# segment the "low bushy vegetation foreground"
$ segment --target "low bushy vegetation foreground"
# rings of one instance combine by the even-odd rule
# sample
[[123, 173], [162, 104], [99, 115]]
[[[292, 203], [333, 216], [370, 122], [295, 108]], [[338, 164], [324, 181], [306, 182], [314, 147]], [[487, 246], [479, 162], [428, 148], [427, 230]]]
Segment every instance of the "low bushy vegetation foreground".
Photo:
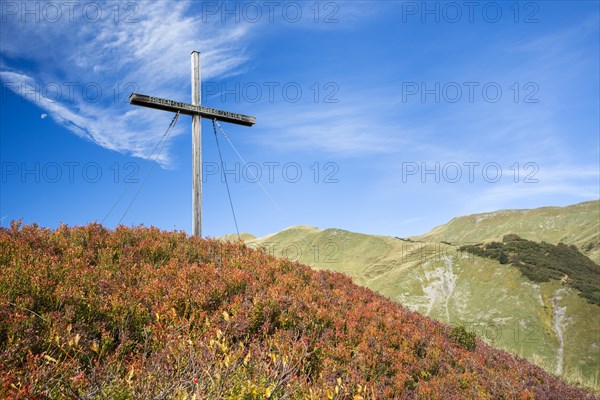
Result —
[[17, 399], [74, 398], [97, 399], [279, 399], [388, 399], [596, 399], [595, 395], [570, 386], [521, 359], [491, 347], [458, 328], [452, 328], [415, 313], [363, 287], [356, 286], [344, 275], [321, 271], [273, 257], [242, 244], [192, 238], [181, 232], [166, 232], [145, 228], [108, 230], [96, 224], [72, 228], [62, 226], [54, 231], [13, 222], [9, 229], [0, 229], [0, 398]]

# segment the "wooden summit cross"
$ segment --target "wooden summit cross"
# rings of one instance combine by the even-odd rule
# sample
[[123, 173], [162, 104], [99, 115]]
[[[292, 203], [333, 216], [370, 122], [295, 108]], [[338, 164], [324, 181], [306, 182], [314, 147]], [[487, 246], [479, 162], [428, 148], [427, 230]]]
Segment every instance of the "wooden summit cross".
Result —
[[205, 118], [247, 126], [252, 126], [256, 121], [255, 117], [235, 113], [201, 106], [200, 52], [194, 50], [191, 54], [191, 70], [192, 104], [185, 103], [161, 98], [133, 93], [130, 96], [130, 104], [185, 114], [192, 116], [192, 216], [193, 236], [202, 237], [201, 221], [202, 191], [202, 164], [201, 141], [201, 118]]

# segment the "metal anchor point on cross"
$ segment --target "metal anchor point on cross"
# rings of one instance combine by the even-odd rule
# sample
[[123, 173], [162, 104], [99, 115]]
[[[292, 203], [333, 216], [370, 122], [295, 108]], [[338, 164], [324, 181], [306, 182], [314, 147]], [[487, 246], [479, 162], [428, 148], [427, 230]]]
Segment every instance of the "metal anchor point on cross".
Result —
[[200, 52], [194, 50], [191, 54], [191, 70], [192, 104], [185, 103], [167, 99], [134, 93], [130, 94], [130, 104], [140, 106], [185, 114], [192, 116], [192, 214], [192, 222], [193, 236], [202, 237], [201, 209], [202, 203], [202, 163], [201, 140], [201, 118], [204, 118], [246, 126], [253, 126], [256, 122], [256, 117], [201, 106], [201, 84], [200, 61]]

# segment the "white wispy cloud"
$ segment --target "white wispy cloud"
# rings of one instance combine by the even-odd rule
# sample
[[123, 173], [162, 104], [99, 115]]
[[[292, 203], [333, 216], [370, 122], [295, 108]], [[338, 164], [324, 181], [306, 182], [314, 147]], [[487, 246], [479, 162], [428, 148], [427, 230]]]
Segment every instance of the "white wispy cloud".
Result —
[[298, 106], [282, 105], [277, 107], [271, 106], [269, 111], [259, 114], [264, 123], [259, 138], [264, 145], [280, 149], [289, 149], [297, 151], [322, 152], [338, 156], [370, 156], [375, 154], [396, 152], [405, 141], [402, 137], [393, 134], [387, 122], [374, 123], [372, 119], [367, 117], [371, 108], [364, 105], [344, 103], [337, 105], [310, 104]]
[[[449, 81], [478, 81], [482, 85], [487, 82], [497, 82], [504, 91], [501, 101], [494, 103], [479, 100], [472, 103], [449, 104], [443, 101], [438, 104], [402, 103], [400, 94], [394, 103], [405, 110], [404, 120], [396, 121], [397, 131], [402, 131], [402, 124], [418, 124], [419, 129], [414, 131], [428, 136], [408, 138], [408, 157], [386, 158], [381, 164], [379, 192], [400, 197], [408, 191], [421, 191], [434, 198], [442, 193], [464, 214], [510, 208], [536, 207], [561, 202], [565, 204], [600, 198], [600, 171], [597, 164], [598, 138], [597, 123], [599, 115], [597, 109], [581, 118], [581, 113], [573, 113], [578, 106], [589, 107], [590, 96], [586, 94], [586, 88], [597, 87], [598, 76], [589, 73], [597, 70], [598, 61], [582, 52], [589, 47], [586, 42], [597, 39], [598, 19], [592, 17], [567, 29], [553, 31], [527, 39], [516, 45], [509, 41], [499, 41], [489, 46], [490, 58], [499, 54], [507, 60], [501, 64], [487, 62], [484, 55], [480, 61], [454, 72], [448, 71]], [[462, 168], [462, 179], [454, 185], [444, 180], [443, 175], [437, 183], [433, 176], [422, 177], [422, 168], [433, 169], [437, 162], [442, 170], [447, 163], [458, 163]], [[482, 175], [481, 168], [488, 162], [498, 163], [504, 174], [498, 183], [489, 183]], [[539, 90], [536, 96], [538, 103], [525, 103], [523, 85], [530, 81], [534, 82]], [[407, 183], [402, 180], [403, 162], [416, 162], [419, 169], [416, 175], [409, 178]], [[473, 183], [469, 183], [464, 162], [478, 162]], [[533, 177], [537, 182], [525, 183], [525, 178], [534, 170], [525, 168], [528, 162], [538, 168]], [[518, 82], [521, 90], [519, 101], [514, 101], [510, 86]], [[515, 182], [515, 166], [519, 170], [518, 182]]]
[[[55, 22], [44, 21], [36, 22], [32, 17], [23, 22], [18, 18], [8, 18], [1, 28], [2, 46], [0, 77], [4, 86], [39, 106], [57, 122], [77, 135], [108, 149], [138, 157], [148, 157], [172, 117], [170, 114], [134, 108], [126, 103], [129, 92], [134, 91], [183, 100], [189, 99], [190, 50], [202, 49], [203, 79], [223, 77], [239, 73], [250, 57], [244, 50], [244, 42], [250, 31], [252, 24], [219, 25], [208, 20], [203, 21], [201, 15], [193, 12], [194, 2], [142, 2], [128, 20], [123, 12], [116, 22], [109, 3], [98, 3], [105, 16], [94, 23], [85, 20], [78, 14], [72, 19], [65, 15]], [[158, 161], [167, 168], [171, 163], [167, 147]], [[182, 134], [183, 130], [179, 127], [172, 134]]]
[[[251, 58], [245, 48], [251, 33], [276, 29], [353, 29], [362, 22], [368, 21], [378, 11], [366, 2], [329, 3], [325, 4], [295, 3], [295, 7], [276, 6], [271, 10], [261, 5], [261, 19], [255, 24], [243, 11], [244, 3], [212, 3], [209, 8], [200, 2], [135, 2], [136, 8], [126, 8], [119, 2], [119, 14], [115, 14], [115, 4], [98, 2], [103, 17], [95, 22], [87, 21], [81, 13], [81, 7], [75, 9], [74, 19], [66, 14], [56, 22], [42, 21], [37, 23], [31, 18], [24, 23], [19, 16], [11, 16], [1, 29], [3, 39], [0, 61], [0, 77], [5, 85], [41, 108], [58, 123], [78, 135], [108, 149], [138, 157], [147, 158], [170, 121], [171, 115], [150, 110], [133, 108], [126, 102], [130, 91], [186, 101], [189, 97], [189, 54], [191, 49], [201, 49], [202, 80], [222, 79], [246, 72]], [[338, 107], [332, 114], [316, 106], [311, 109], [282, 108], [264, 113], [264, 131], [277, 130], [280, 143], [296, 148], [318, 149], [348, 155], [388, 152], [400, 145], [401, 140], [375, 133], [376, 128], [359, 116], [357, 109]], [[42, 91], [47, 85], [58, 84], [64, 92], [75, 82], [74, 98], [65, 99], [65, 95], [50, 99], [40, 96], [25, 96], [25, 92]], [[101, 99], [91, 101], [81, 93], [87, 84], [93, 91], [100, 85], [102, 92]], [[158, 161], [164, 168], [171, 165], [168, 145]], [[184, 129], [176, 128], [172, 135], [183, 135]], [[226, 12], [237, 7], [237, 16]], [[303, 16], [294, 23], [297, 14]]]

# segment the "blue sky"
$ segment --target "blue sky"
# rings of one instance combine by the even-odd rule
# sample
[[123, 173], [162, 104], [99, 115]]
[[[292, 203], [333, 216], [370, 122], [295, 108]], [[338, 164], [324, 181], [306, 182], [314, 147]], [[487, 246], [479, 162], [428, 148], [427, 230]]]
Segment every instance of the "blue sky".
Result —
[[[60, 224], [79, 225], [97, 221], [109, 226], [143, 224], [191, 232], [191, 117], [182, 115], [159, 156], [153, 152], [174, 114], [128, 105], [131, 91], [190, 103], [190, 52], [202, 51], [203, 105], [256, 116], [255, 127], [221, 124], [247, 166], [223, 137], [219, 137], [240, 230], [261, 236], [294, 225], [341, 228], [359, 232], [398, 236], [422, 234], [456, 216], [499, 209], [566, 205], [599, 198], [599, 71], [599, 3], [594, 1], [482, 2], [319, 1], [263, 2], [79, 2], [71, 7], [60, 2], [2, 2], [0, 10], [0, 165], [0, 217], [4, 226], [14, 219], [50, 227]], [[205, 176], [203, 187], [203, 234], [212, 237], [235, 232], [211, 122], [205, 120], [202, 127]]]

